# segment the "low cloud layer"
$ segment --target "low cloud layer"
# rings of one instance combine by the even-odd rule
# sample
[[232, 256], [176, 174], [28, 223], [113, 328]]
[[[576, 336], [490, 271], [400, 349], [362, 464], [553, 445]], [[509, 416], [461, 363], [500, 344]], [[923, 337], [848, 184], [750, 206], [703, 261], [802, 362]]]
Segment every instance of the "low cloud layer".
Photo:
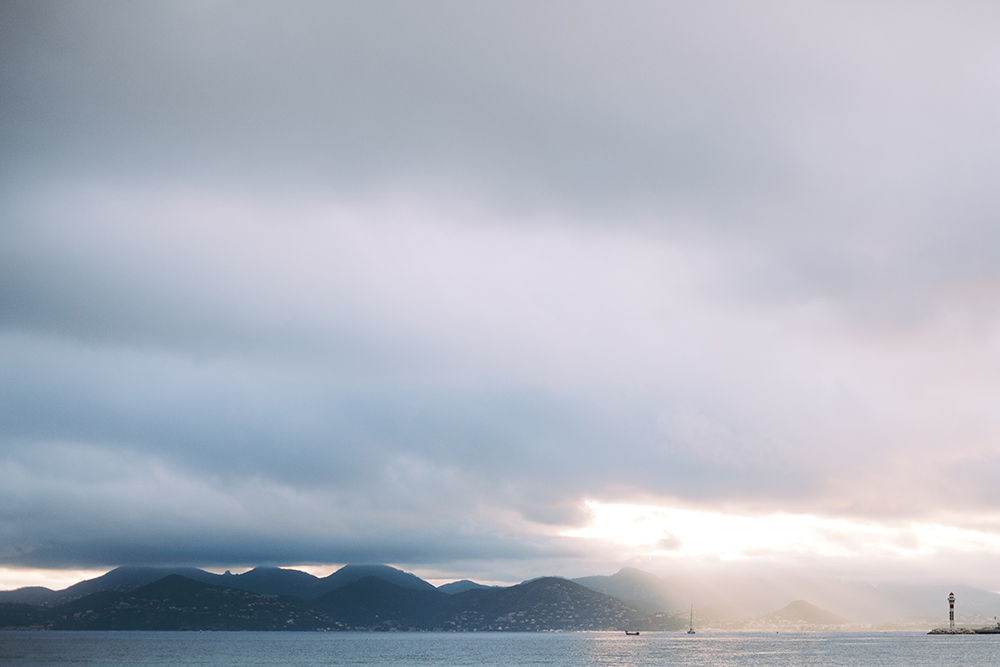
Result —
[[[914, 521], [996, 534], [1000, 461], [998, 202], [998, 12], [978, 4], [660, 3], [473, 6], [457, 2], [388, 7], [366, 3], [12, 3], [0, 9], [0, 174], [0, 564], [30, 567], [99, 567], [123, 563], [278, 564], [380, 561], [503, 580], [561, 567], [568, 575], [636, 556], [627, 547], [569, 535], [594, 521], [589, 502], [669, 507], [746, 516], [781, 513], [896, 527]], [[683, 548], [668, 529], [665, 551]], [[867, 573], [862, 558], [843, 571]]]

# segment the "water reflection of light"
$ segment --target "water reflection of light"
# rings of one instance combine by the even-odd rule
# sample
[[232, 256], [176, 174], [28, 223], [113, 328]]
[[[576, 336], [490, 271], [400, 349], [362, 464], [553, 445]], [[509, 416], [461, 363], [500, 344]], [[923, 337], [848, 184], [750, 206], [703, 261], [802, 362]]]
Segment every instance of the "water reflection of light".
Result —
[[780, 513], [752, 516], [664, 507], [588, 502], [594, 518], [590, 526], [565, 532], [567, 536], [607, 541], [629, 546], [636, 550], [651, 553], [671, 553], [737, 559], [780, 554], [803, 554], [839, 557], [864, 556], [925, 556], [945, 552], [979, 552], [1000, 553], [1000, 535], [931, 523], [904, 523], [891, 525], [820, 517], [806, 514]]

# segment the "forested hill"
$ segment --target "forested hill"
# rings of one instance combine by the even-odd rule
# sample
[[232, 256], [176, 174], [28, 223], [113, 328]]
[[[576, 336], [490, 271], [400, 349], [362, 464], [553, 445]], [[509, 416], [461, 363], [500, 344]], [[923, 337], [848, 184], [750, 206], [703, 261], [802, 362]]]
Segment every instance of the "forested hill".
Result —
[[545, 578], [506, 588], [473, 588], [453, 595], [430, 588], [403, 586], [372, 575], [348, 582], [316, 598], [263, 594], [203, 582], [172, 573], [152, 583], [128, 591], [108, 590], [95, 592], [65, 603], [47, 607], [17, 603], [0, 603], [0, 627], [69, 630], [440, 630], [463, 631], [614, 630], [669, 630], [682, 628], [684, 619], [663, 613], [648, 615], [612, 597], [591, 590], [562, 578]]

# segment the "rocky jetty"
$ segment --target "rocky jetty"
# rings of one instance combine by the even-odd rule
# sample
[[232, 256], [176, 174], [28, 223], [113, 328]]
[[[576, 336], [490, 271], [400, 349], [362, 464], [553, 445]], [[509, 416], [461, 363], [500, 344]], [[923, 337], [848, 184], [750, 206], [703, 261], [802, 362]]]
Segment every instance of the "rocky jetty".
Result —
[[953, 629], [947, 628], [935, 628], [926, 634], [933, 635], [939, 635], [943, 634], [947, 635], [962, 634], [977, 634], [976, 630], [968, 628], [957, 628]]

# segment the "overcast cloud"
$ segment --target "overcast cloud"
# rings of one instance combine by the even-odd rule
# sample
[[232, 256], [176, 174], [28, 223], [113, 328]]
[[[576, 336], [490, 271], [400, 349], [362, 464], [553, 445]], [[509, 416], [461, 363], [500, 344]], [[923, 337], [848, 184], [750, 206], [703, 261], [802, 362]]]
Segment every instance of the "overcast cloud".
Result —
[[[1000, 536], [1000, 131], [1000, 11], [988, 3], [325, 3], [222, 2], [5, 2], [0, 17], [0, 564], [30, 567], [104, 567], [127, 563], [188, 563], [203, 566], [369, 561], [503, 580], [549, 573], [588, 574], [638, 555], [598, 540], [570, 536], [594, 520], [593, 501], [750, 515], [797, 514], [895, 528], [918, 522]], [[859, 557], [837, 565], [861, 577], [896, 567]], [[658, 544], [664, 558], [684, 551], [684, 537], [667, 533]]]

